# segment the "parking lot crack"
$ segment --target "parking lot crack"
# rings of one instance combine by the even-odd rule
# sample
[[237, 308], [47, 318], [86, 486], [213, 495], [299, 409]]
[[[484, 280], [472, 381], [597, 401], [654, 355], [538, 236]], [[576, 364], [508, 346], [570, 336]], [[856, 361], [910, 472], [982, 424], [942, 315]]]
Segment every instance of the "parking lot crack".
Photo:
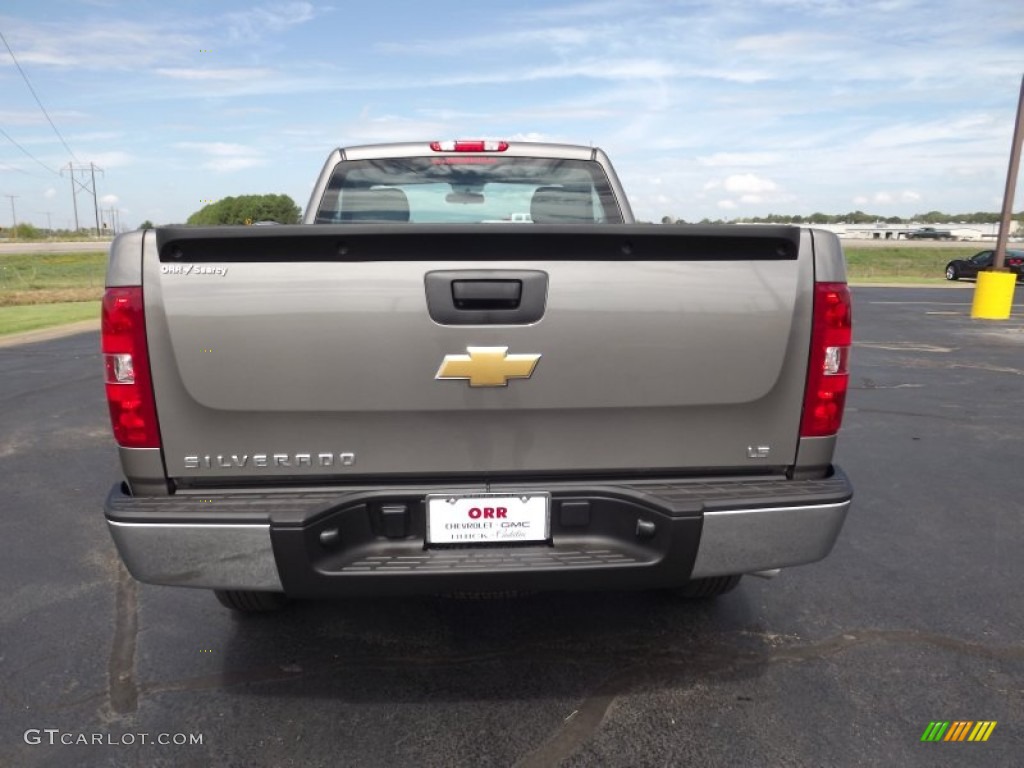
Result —
[[515, 768], [544, 768], [558, 764], [571, 755], [597, 732], [620, 691], [636, 673], [636, 669], [631, 667], [606, 680], [595, 692], [579, 704], [578, 708], [564, 718], [560, 727], [539, 747], [515, 763]]
[[136, 712], [138, 701], [138, 689], [136, 679], [136, 652], [138, 625], [137, 598], [137, 585], [132, 577], [123, 566], [118, 568], [115, 603], [115, 627], [108, 667], [108, 701], [111, 712], [116, 715], [125, 715]]

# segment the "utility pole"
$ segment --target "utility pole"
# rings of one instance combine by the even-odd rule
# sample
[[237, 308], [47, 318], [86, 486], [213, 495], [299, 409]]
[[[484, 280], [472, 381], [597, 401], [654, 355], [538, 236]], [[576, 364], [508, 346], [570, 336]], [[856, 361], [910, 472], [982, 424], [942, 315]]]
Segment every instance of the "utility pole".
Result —
[[1005, 265], [1006, 248], [1012, 216], [1012, 207], [1024, 136], [1024, 77], [1022, 77], [1005, 191], [999, 231], [992, 266], [989, 270], [978, 272], [971, 312], [972, 319], [993, 320], [1008, 320], [1012, 313], [1014, 290], [1016, 281], [1015, 276]]
[[1011, 223], [1013, 202], [1021, 156], [1022, 144], [1024, 144], [1024, 77], [1022, 77], [1020, 93], [1018, 103], [1016, 124], [1012, 142], [1009, 165], [1001, 215], [1001, 219], [993, 265], [994, 270], [1003, 271], [1005, 267], [1005, 259], [1006, 249]]
[[46, 215], [48, 224], [47, 223], [47, 228], [48, 234], [52, 234], [51, 212], [48, 211], [44, 212], [37, 212], [35, 213], [39, 214]]
[[[71, 180], [72, 194], [75, 216], [75, 228], [77, 233], [80, 227], [77, 204], [77, 194], [80, 190], [92, 195], [94, 204], [94, 210], [97, 238], [100, 233], [100, 227], [95, 175], [97, 170], [102, 174], [103, 170], [91, 162], [87, 165], [76, 166], [69, 162], [67, 167]], [[81, 181], [76, 177], [76, 173], [84, 174], [88, 172], [92, 183]], [[60, 174], [63, 175], [63, 167]]]
[[17, 217], [14, 213], [14, 198], [20, 198], [20, 195], [4, 195], [5, 198], [10, 198], [10, 237], [17, 241]]
[[89, 163], [92, 182], [92, 188], [93, 196], [97, 238], [100, 238], [100, 226], [97, 200], [95, 176], [95, 172], [97, 169], [92, 162]]
[[[75, 223], [75, 233], [77, 234], [79, 227], [79, 223], [77, 205], [77, 198], [75, 186], [74, 171], [73, 165], [70, 161], [68, 164], [68, 169], [71, 182], [71, 187], [74, 211]], [[63, 173], [63, 167], [61, 170], [61, 176]]]
[[17, 226], [14, 199], [20, 196], [8, 194], [6, 196], [10, 199], [11, 203], [12, 217], [12, 229], [15, 229]]

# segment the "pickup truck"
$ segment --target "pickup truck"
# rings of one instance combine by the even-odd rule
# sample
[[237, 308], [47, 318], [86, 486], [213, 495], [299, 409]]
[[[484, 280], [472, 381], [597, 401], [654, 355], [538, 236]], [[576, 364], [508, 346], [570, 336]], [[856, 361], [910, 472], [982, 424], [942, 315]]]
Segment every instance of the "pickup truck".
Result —
[[[212, 589], [223, 605], [238, 611], [272, 610], [291, 598], [668, 587], [684, 597], [715, 597], [735, 587], [743, 574], [774, 575], [778, 569], [816, 561], [830, 553], [851, 503], [852, 486], [832, 460], [848, 385], [851, 307], [841, 244], [830, 232], [786, 226], [729, 225], [662, 227], [636, 223], [607, 154], [591, 147], [490, 141], [459, 141], [368, 146], [334, 150], [316, 183], [302, 224], [273, 227], [171, 227], [121, 234], [111, 246], [102, 311], [102, 347], [111, 420], [123, 474], [104, 501], [107, 526], [130, 573], [143, 583]], [[528, 210], [530, 223], [510, 220]]]
[[904, 235], [906, 239], [954, 240], [954, 236], [952, 232], [948, 230], [940, 230], [933, 227], [923, 227], [918, 229], [909, 231]]

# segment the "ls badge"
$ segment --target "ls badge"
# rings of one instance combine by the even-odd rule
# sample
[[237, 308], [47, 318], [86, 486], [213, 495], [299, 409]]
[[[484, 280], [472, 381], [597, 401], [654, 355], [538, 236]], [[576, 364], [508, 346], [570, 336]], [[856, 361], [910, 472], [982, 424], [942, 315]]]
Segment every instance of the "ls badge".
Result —
[[468, 380], [470, 387], [506, 387], [510, 378], [530, 378], [541, 356], [540, 354], [507, 354], [508, 347], [467, 347], [467, 354], [458, 354], [446, 355], [435, 376], [436, 380]]

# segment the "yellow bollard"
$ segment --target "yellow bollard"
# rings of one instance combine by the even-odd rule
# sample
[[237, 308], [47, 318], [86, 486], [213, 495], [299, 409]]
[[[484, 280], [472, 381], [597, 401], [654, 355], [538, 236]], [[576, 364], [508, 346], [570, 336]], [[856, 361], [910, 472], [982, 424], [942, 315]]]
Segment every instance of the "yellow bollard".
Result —
[[990, 272], [984, 271], [978, 273], [971, 314], [973, 319], [987, 319], [1000, 320], [1009, 319], [1014, 296], [1016, 276], [1013, 272]]

